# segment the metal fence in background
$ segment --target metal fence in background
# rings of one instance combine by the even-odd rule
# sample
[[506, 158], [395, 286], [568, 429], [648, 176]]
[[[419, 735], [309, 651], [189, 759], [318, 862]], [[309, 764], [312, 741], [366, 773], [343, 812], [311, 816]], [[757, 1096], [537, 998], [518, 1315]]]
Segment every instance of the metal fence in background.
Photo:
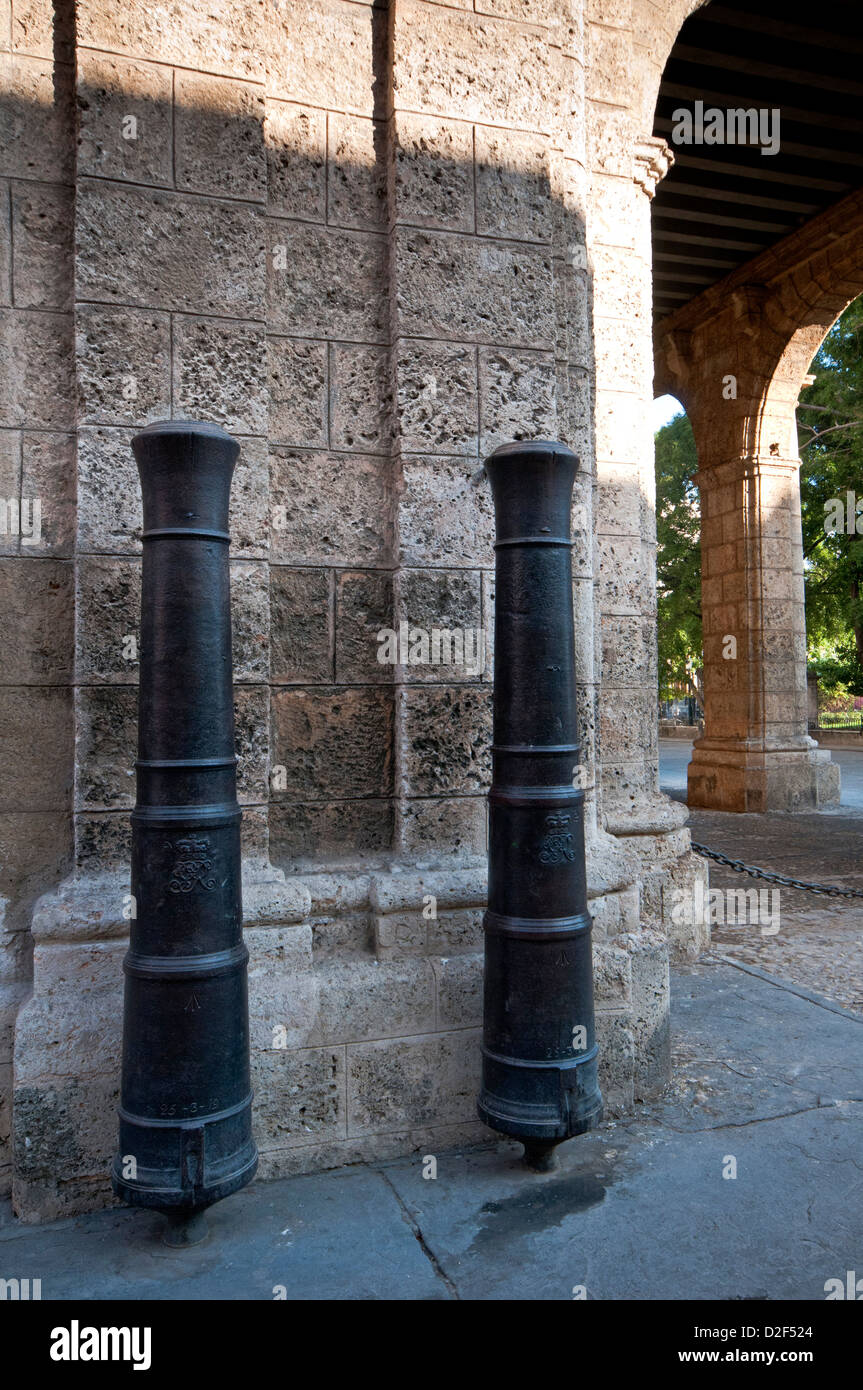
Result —
[[810, 720], [810, 729], [839, 729], [853, 731], [863, 731], [863, 710], [851, 710], [849, 711], [819, 711], [817, 722]]

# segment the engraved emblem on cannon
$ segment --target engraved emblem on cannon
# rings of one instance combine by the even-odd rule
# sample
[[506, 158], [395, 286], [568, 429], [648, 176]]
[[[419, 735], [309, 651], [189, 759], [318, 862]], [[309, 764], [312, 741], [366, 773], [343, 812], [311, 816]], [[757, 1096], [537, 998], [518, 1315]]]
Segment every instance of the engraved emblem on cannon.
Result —
[[541, 863], [552, 865], [573, 861], [575, 857], [572, 835], [568, 829], [572, 817], [568, 815], [558, 813], [545, 816], [545, 834], [540, 846], [539, 859]]
[[168, 891], [188, 893], [198, 884], [208, 892], [216, 887], [216, 877], [210, 874], [213, 864], [209, 841], [202, 837], [186, 837], [176, 841], [174, 848], [177, 854], [168, 885]]

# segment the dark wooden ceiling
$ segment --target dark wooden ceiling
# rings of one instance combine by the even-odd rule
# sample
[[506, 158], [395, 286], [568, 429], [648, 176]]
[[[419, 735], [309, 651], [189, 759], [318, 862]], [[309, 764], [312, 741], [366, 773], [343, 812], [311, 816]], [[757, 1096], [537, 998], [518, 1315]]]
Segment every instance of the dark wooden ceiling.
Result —
[[[654, 132], [671, 142], [676, 162], [657, 190], [652, 206], [655, 319], [662, 318], [863, 183], [863, 0], [832, 0], [798, 7], [785, 0], [714, 0], [687, 20], [670, 55], [660, 89]], [[776, 155], [762, 155], [758, 147], [729, 144], [672, 144], [672, 113], [679, 108], [692, 108], [697, 99], [710, 108], [779, 108], [781, 143]]]

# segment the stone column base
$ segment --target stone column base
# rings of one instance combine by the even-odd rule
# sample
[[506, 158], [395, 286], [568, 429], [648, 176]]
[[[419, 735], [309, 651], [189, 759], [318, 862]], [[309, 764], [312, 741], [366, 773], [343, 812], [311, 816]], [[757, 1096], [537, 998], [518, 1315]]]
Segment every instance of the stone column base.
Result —
[[710, 923], [703, 908], [708, 882], [708, 871], [704, 861], [691, 852], [687, 807], [661, 794], [645, 798], [637, 808], [610, 808], [606, 814], [606, 824], [620, 847], [636, 865], [635, 874], [640, 884], [640, 925], [665, 936], [670, 960], [674, 962], [695, 960], [710, 945]]
[[688, 771], [688, 806], [734, 812], [803, 811], [838, 805], [840, 794], [840, 769], [831, 760], [829, 750], [821, 750], [808, 736], [784, 747], [769, 747], [762, 741], [733, 741], [706, 737], [695, 741]]

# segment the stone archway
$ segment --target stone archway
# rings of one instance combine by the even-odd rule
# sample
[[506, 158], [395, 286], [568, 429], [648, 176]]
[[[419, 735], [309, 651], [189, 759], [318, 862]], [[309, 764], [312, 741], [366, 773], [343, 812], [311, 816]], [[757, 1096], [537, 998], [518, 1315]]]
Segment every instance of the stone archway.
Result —
[[657, 380], [682, 399], [691, 418], [699, 452], [698, 485], [701, 493], [706, 717], [704, 737], [696, 743], [689, 771], [689, 804], [728, 810], [802, 809], [838, 801], [838, 770], [807, 735], [805, 614], [795, 407], [809, 364], [836, 318], [863, 289], [863, 193], [854, 193], [695, 299], [660, 324], [657, 347]]

